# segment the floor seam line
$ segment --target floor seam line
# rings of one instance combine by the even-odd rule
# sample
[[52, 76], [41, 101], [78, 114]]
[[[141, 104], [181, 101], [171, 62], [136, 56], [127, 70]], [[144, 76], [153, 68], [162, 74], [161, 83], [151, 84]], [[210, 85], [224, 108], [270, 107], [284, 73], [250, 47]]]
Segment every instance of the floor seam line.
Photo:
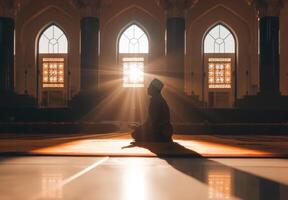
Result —
[[60, 186], [62, 187], [67, 184], [80, 177], [92, 170], [103, 163], [109, 159], [109, 156], [107, 156], [102, 159], [98, 161], [97, 161], [91, 165], [80, 171], [66, 179], [61, 182]]

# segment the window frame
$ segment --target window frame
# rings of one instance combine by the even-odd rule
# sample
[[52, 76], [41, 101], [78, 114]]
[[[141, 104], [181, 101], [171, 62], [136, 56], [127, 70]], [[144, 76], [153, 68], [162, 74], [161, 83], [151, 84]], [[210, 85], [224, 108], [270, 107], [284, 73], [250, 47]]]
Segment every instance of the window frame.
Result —
[[[67, 107], [69, 96], [68, 87], [69, 89], [69, 59], [68, 61], [69, 53], [69, 39], [66, 33], [60, 26], [55, 23], [50, 23], [52, 24], [47, 25], [40, 33], [37, 40], [37, 74], [37, 92], [38, 104], [39, 108], [58, 108]], [[64, 74], [63, 76], [64, 80], [63, 81], [64, 87], [43, 87], [43, 68], [42, 64], [43, 58], [64, 58]], [[40, 40], [43, 35], [50, 28], [54, 26], [57, 27], [61, 32], [62, 33], [61, 37], [65, 37], [67, 42], [63, 44], [67, 46], [64, 48], [66, 53], [59, 53], [59, 51], [55, 53], [41, 53], [40, 48]], [[57, 104], [50, 103], [47, 101], [51, 101], [49, 100], [44, 100], [49, 103], [46, 105], [43, 98], [44, 94], [45, 95], [49, 98], [51, 93], [57, 94], [55, 93], [60, 94], [60, 92], [63, 99], [63, 103]]]
[[[236, 53], [236, 49], [237, 41], [232, 30], [225, 25], [221, 23], [217, 23], [209, 29], [207, 31], [205, 35], [204, 34], [203, 47], [203, 52], [204, 54], [209, 53], [219, 54], [226, 53]], [[230, 34], [233, 40], [233, 51], [226, 51], [225, 48], [225, 40], [230, 36]], [[219, 51], [215, 51], [215, 44], [217, 39], [219, 39], [223, 40], [224, 46], [224, 50], [223, 52]], [[206, 48], [206, 42], [209, 36], [214, 39], [214, 42], [213, 51], [207, 51]], [[223, 38], [219, 38], [221, 37], [220, 30], [222, 27], [223, 29], [228, 31], [228, 33], [224, 39]], [[215, 30], [218, 26], [219, 27], [219, 31], [218, 36], [217, 38], [213, 37], [211, 32]]]
[[[69, 41], [67, 35], [61, 28], [61, 27], [53, 23], [49, 25], [40, 33], [38, 41], [38, 49], [37, 53], [40, 54], [68, 54], [69, 52], [69, 44], [68, 46]], [[61, 36], [56, 39], [55, 39], [54, 28], [53, 30], [53, 34], [52, 38], [48, 38], [46, 34], [47, 31], [49, 31], [49, 29], [53, 28], [55, 27], [61, 31]], [[58, 48], [58, 52], [54, 52], [54, 50], [53, 48], [53, 52], [49, 52], [49, 40], [50, 41], [54, 39], [57, 40], [58, 41], [54, 44], [58, 44]], [[46, 38], [48, 40], [48, 52], [42, 52], [40, 45], [41, 41], [42, 38]], [[62, 38], [63, 36], [67, 44], [62, 44], [63, 45], [67, 46], [63, 48], [66, 50], [64, 52], [60, 52], [59, 49], [60, 49], [59, 47], [61, 44], [59, 44], [58, 40]]]
[[[147, 31], [140, 25], [136, 23], [132, 23], [123, 28], [123, 29], [119, 34], [117, 42], [117, 60], [120, 70], [121, 78], [120, 78], [122, 81], [121, 87], [126, 89], [133, 88], [141, 89], [146, 87], [147, 83], [145, 72], [147, 71], [147, 65], [149, 57], [150, 50], [150, 46], [149, 41], [150, 41], [149, 34], [147, 34]], [[124, 33], [132, 26], [135, 26], [142, 30], [143, 34], [145, 34], [145, 35], [147, 39], [147, 48], [148, 52], [146, 53], [137, 52], [135, 53], [120, 53], [120, 40]], [[124, 75], [123, 73], [124, 69], [123, 62], [123, 58], [142, 58], [144, 59], [143, 63], [143, 87], [124, 87]]]

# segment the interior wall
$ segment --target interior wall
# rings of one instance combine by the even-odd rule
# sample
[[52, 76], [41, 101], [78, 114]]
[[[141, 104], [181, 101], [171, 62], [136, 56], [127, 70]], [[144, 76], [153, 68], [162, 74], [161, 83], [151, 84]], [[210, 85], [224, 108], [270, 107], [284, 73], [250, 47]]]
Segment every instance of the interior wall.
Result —
[[[37, 93], [37, 64], [36, 60], [37, 48], [37, 39], [42, 29], [52, 22], [58, 24], [65, 32], [69, 40], [69, 62], [71, 90], [71, 96], [76, 95], [80, 89], [80, 18], [86, 16], [98, 16], [100, 21], [100, 29], [99, 86], [102, 87], [105, 81], [112, 81], [105, 78], [105, 71], [122, 69], [117, 65], [117, 42], [119, 34], [127, 25], [134, 22], [140, 25], [147, 33], [149, 37], [150, 51], [150, 60], [149, 70], [161, 72], [166, 70], [165, 57], [165, 41], [166, 15], [164, 10], [158, 6], [155, 0], [136, 1], [134, 0], [115, 0], [105, 1], [105, 5], [99, 9], [81, 9], [74, 5], [71, 0], [23, 0], [23, 5], [16, 15], [11, 17], [15, 17], [16, 28], [15, 33], [15, 91], [20, 94], [24, 94], [26, 90], [29, 95], [36, 97]], [[216, 23], [221, 22], [228, 26], [234, 33], [237, 38], [238, 48], [237, 81], [238, 79], [238, 98], [242, 97], [247, 94], [252, 95], [257, 94], [259, 86], [258, 47], [258, 22], [256, 12], [253, 8], [249, 6], [245, 0], [200, 0], [196, 5], [187, 11], [185, 16], [186, 22], [185, 82], [185, 90], [186, 94], [193, 94], [201, 96], [202, 90], [202, 51], [203, 37], [206, 31]], [[286, 2], [282, 10], [280, 20], [281, 37], [280, 48], [280, 86], [282, 94], [288, 95], [288, 67], [287, 69], [288, 56], [285, 56], [288, 51], [288, 7]], [[2, 9], [0, 3], [0, 15], [4, 16], [8, 13]], [[25, 78], [25, 70], [28, 73]], [[25, 80], [28, 82], [26, 87]]]
[[[65, 33], [68, 39], [68, 72], [71, 76], [66, 78], [70, 89], [68, 93], [72, 96], [78, 93], [80, 88], [80, 51], [79, 53], [80, 45], [80, 18], [77, 14], [77, 11], [66, 2], [60, 1], [38, 1], [30, 7], [23, 8], [16, 18], [16, 55], [15, 59], [16, 75], [16, 87], [15, 89], [17, 93], [22, 94], [26, 92], [32, 96], [37, 97], [37, 70], [38, 66], [37, 61], [37, 57], [38, 39], [43, 30], [53, 23], [59, 26]], [[26, 72], [26, 78], [25, 75], [25, 70]]]
[[138, 1], [138, 3], [131, 3], [131, 1], [123, 1], [112, 4], [109, 8], [110, 12], [104, 10], [100, 20], [100, 67], [100, 78], [99, 87], [105, 86], [105, 81], [111, 81], [107, 73], [111, 72], [111, 70], [117, 73], [122, 71], [122, 67], [119, 66], [117, 58], [118, 40], [121, 33], [130, 25], [134, 23], [143, 29], [147, 34], [149, 41], [149, 66], [145, 66], [145, 71], [153, 73], [153, 71], [165, 71], [165, 21], [164, 14], [157, 6], [154, 1], [150, 0], [149, 2]]
[[255, 19], [254, 11], [244, 3], [239, 1], [233, 1], [233, 5], [231, 1], [214, 1], [204, 0], [199, 2], [195, 7], [193, 7], [187, 16], [187, 50], [185, 60], [185, 64], [186, 74], [190, 74], [186, 78], [186, 89], [188, 94], [194, 94], [202, 98], [203, 63], [203, 43], [206, 32], [212, 27], [218, 23], [222, 23], [230, 29], [236, 38], [237, 48], [236, 72], [237, 76], [237, 98], [240, 98], [247, 94], [255, 93], [252, 89], [254, 85], [258, 85], [258, 67], [257, 44], [253, 42], [256, 38], [254, 33]]
[[4, 16], [4, 9], [3, 4], [0, 0], [0, 16]]

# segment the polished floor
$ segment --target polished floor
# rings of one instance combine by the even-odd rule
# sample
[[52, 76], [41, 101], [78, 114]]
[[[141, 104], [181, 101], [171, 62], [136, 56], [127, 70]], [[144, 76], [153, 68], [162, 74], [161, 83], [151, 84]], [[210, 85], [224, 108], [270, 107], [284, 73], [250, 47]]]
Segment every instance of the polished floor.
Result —
[[187, 200], [228, 200], [237, 200], [241, 199], [248, 200], [288, 200], [288, 160], [284, 159], [230, 159], [226, 158], [220, 159], [194, 158], [162, 158], [152, 157], [148, 158], [92, 157], [30, 156], [1, 157], [0, 166], [0, 200], [31, 200], [35, 199], [44, 200], [71, 200], [107, 200]]
[[288, 137], [273, 135], [253, 135], [239, 136], [217, 135], [183, 135], [175, 134], [174, 143], [166, 144], [154, 143], [134, 145], [130, 143], [132, 140], [128, 132], [106, 134], [54, 135], [44, 134], [28, 135], [14, 134], [0, 134], [0, 200], [115, 200], [228, 200], [288, 200]]
[[244, 135], [240, 136], [234, 135], [187, 135], [175, 134], [173, 137], [174, 143], [157, 143], [137, 144], [131, 145], [132, 139], [129, 132], [120, 132], [118, 133], [101, 134], [63, 135], [51, 135], [47, 134], [29, 135], [0, 135], [0, 155], [6, 154], [27, 155], [50, 155], [55, 156], [72, 155], [77, 156], [81, 155], [87, 156], [134, 157], [182, 156], [209, 158], [213, 157], [216, 158], [256, 158], [288, 158], [288, 136], [282, 135]]

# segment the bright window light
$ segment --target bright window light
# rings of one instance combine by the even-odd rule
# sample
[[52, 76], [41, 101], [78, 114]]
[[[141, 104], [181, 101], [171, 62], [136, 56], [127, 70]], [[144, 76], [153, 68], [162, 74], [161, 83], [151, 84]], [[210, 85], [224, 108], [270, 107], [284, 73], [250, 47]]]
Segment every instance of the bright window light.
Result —
[[222, 88], [226, 88], [228, 89], [232, 87], [231, 82], [231, 58], [209, 58], [208, 61], [208, 88], [211, 89]]
[[145, 58], [149, 51], [149, 45], [148, 38], [144, 31], [137, 25], [133, 24], [126, 29], [122, 34], [119, 40], [119, 52], [123, 68], [123, 87], [144, 87], [144, 68]]
[[144, 59], [142, 58], [123, 58], [123, 87], [144, 87]]
[[231, 32], [224, 26], [220, 24], [218, 25], [215, 26], [215, 27], [211, 29], [205, 38], [204, 43], [204, 53], [235, 53], [235, 40]]
[[148, 53], [149, 49], [148, 44], [148, 38], [144, 31], [138, 26], [134, 24], [133, 24], [124, 31], [121, 36], [119, 42], [119, 53]]
[[62, 30], [58, 27], [55, 25], [50, 25], [41, 35], [39, 41], [39, 53], [42, 54], [64, 54], [68, 53], [68, 41], [66, 36]]
[[42, 61], [42, 66], [43, 78], [42, 83], [43, 88], [63, 88], [64, 86], [64, 58], [43, 58]]

